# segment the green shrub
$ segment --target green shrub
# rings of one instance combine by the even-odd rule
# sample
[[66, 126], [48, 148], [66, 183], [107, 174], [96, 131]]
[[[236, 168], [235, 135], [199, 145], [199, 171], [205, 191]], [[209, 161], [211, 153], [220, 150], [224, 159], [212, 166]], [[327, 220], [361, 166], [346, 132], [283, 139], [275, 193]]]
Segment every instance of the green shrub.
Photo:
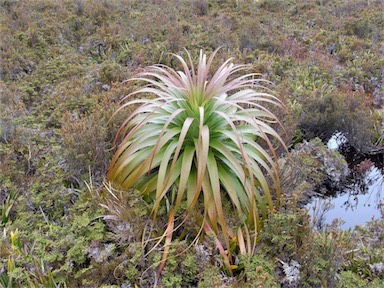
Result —
[[310, 230], [309, 220], [308, 216], [304, 214], [300, 215], [296, 213], [280, 213], [272, 214], [266, 222], [261, 235], [262, 241], [265, 245], [265, 248], [269, 254], [279, 258], [283, 261], [288, 262], [292, 258], [299, 254], [299, 249], [305, 249], [307, 244], [306, 237], [311, 233]]
[[240, 258], [240, 262], [244, 267], [244, 274], [245, 278], [244, 283], [242, 287], [279, 287], [279, 282], [276, 278], [275, 273], [275, 269], [276, 269], [275, 265], [272, 261], [265, 259], [265, 255], [256, 253], [254, 256], [249, 255]]
[[367, 287], [367, 282], [358, 277], [358, 275], [357, 275], [351, 271], [342, 271], [338, 276], [339, 283], [338, 283], [337, 287], [342, 288], [347, 288], [351, 287], [362, 288]]
[[[128, 101], [130, 97], [140, 94], [153, 94], [155, 99], [130, 100], [122, 105], [121, 109], [136, 104], [144, 103], [127, 118], [119, 132], [119, 136], [123, 139], [112, 160], [107, 178], [126, 189], [136, 187], [153, 205], [153, 213], [155, 218], [161, 206], [170, 205], [168, 226], [162, 237], [166, 238], [166, 246], [171, 242], [175, 216], [183, 200], [187, 202], [187, 211], [193, 210], [201, 197], [204, 202], [204, 222], [200, 224], [208, 232], [213, 232], [218, 235], [220, 226], [228, 248], [227, 222], [223, 209], [222, 198], [227, 198], [237, 210], [240, 225], [246, 225], [244, 233], [248, 233], [249, 229], [260, 229], [258, 206], [264, 218], [268, 210], [272, 212], [275, 206], [270, 186], [267, 182], [265, 174], [271, 177], [273, 186], [276, 190], [277, 206], [280, 191], [277, 167], [273, 159], [263, 147], [258, 144], [255, 140], [263, 140], [273, 152], [270, 136], [284, 143], [269, 123], [278, 119], [261, 104], [266, 103], [281, 106], [280, 100], [264, 92], [257, 92], [254, 78], [255, 74], [249, 74], [236, 78], [232, 75], [245, 69], [245, 66], [230, 64], [228, 59], [211, 77], [209, 71], [215, 52], [207, 62], [206, 55], [200, 54], [198, 66], [195, 67], [189, 54], [189, 66], [182, 57], [176, 55], [184, 71], [177, 72], [165, 66], [153, 66], [132, 80], [148, 82], [150, 86], [145, 86], [127, 96], [124, 100]], [[238, 237], [244, 241], [243, 233], [240, 228]], [[245, 244], [241, 243], [241, 252], [245, 252]], [[166, 259], [167, 249], [164, 254]]]

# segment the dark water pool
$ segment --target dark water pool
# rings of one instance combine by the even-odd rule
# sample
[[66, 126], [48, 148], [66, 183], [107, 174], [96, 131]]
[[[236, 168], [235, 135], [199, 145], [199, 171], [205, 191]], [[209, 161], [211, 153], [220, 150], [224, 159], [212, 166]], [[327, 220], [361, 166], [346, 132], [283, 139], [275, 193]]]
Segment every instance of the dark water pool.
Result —
[[[362, 158], [360, 162], [353, 163], [353, 177], [350, 184], [341, 191], [334, 195], [324, 198], [315, 198], [307, 206], [312, 217], [315, 227], [322, 229], [325, 225], [329, 225], [334, 221], [340, 220], [340, 228], [345, 230], [354, 228], [357, 225], [363, 225], [373, 218], [379, 218], [384, 217], [384, 187], [384, 164], [381, 160], [376, 162], [366, 158]], [[337, 149], [340, 144], [346, 140], [340, 135], [335, 135], [328, 143], [329, 149]]]

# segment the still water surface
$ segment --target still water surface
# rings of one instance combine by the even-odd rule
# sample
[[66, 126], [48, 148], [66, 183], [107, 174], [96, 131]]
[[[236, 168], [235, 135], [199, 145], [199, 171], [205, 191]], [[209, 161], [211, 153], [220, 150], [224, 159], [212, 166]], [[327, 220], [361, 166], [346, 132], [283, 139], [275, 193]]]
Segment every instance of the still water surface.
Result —
[[[312, 217], [317, 219], [321, 218], [320, 228], [332, 223], [336, 219], [342, 220], [340, 228], [345, 230], [352, 229], [357, 225], [363, 225], [368, 221], [374, 218], [378, 219], [384, 216], [382, 213], [384, 213], [384, 167], [377, 168], [377, 164], [371, 162], [371, 167], [362, 173], [356, 174], [358, 178], [353, 180], [350, 185], [335, 195], [324, 198], [316, 198], [307, 206]], [[329, 149], [336, 149], [345, 140], [339, 135], [335, 135], [328, 143]]]

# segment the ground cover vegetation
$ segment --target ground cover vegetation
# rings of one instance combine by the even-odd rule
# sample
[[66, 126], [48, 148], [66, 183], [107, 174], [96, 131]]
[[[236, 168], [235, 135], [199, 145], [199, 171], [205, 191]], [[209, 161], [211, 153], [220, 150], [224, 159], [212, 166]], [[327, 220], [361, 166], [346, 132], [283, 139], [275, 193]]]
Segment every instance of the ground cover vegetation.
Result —
[[[0, 196], [1, 218], [0, 255], [0, 285], [4, 287], [151, 287], [157, 282], [158, 287], [383, 287], [383, 219], [373, 221], [352, 231], [342, 232], [335, 225], [324, 230], [315, 229], [307, 213], [299, 207], [303, 193], [327, 179], [329, 175], [317, 155], [328, 155], [320, 140], [325, 141], [336, 131], [342, 132], [357, 151], [369, 153], [384, 144], [383, 31], [383, 0], [301, 1], [208, 1], [204, 0], [160, 1], [111, 0], [97, 1], [33, 1], [1, 0], [0, 83], [1, 102], [0, 117]], [[228, 64], [221, 66], [230, 57], [235, 64], [250, 64], [249, 73], [259, 72], [262, 78], [275, 84], [266, 84], [276, 98], [264, 98], [272, 101], [260, 115], [280, 119], [282, 125], [270, 124], [290, 149], [304, 140], [311, 140], [316, 152], [299, 148], [292, 156], [293, 164], [281, 176], [281, 206], [275, 209], [277, 194], [273, 166], [278, 156], [280, 167], [286, 167], [285, 150], [280, 144], [274, 155], [268, 146], [276, 147], [279, 141], [271, 140], [271, 146], [259, 141], [260, 152], [251, 151], [246, 157], [258, 156], [265, 164], [263, 173], [254, 173], [255, 182], [259, 182], [261, 194], [250, 211], [231, 197], [231, 183], [225, 184], [224, 177], [241, 185], [243, 180], [220, 166], [215, 170], [212, 157], [206, 157], [210, 179], [205, 179], [198, 162], [189, 166], [203, 186], [204, 200], [197, 201], [193, 210], [176, 190], [169, 194], [162, 193], [169, 180], [164, 175], [165, 170], [177, 170], [176, 187], [184, 185], [181, 171], [189, 165], [170, 156], [171, 149], [187, 159], [188, 150], [178, 150], [183, 140], [176, 138], [162, 150], [163, 161], [153, 158], [158, 168], [149, 165], [150, 175], [147, 198], [134, 189], [125, 190], [103, 181], [116, 151], [114, 140], [127, 116], [140, 121], [133, 113], [135, 107], [125, 107], [111, 119], [125, 96], [133, 93], [131, 101], [145, 101], [154, 92], [142, 87], [143, 82], [121, 82], [137, 75], [148, 79], [147, 65], [162, 64], [188, 75], [188, 71], [172, 53], [181, 56], [191, 67], [185, 47], [189, 52], [193, 65], [198, 65], [200, 49], [209, 56], [220, 46], [206, 76], [209, 81], [216, 71], [228, 69]], [[256, 224], [257, 238], [247, 237], [247, 222], [237, 212], [261, 211], [265, 208], [272, 210]], [[182, 118], [178, 133], [190, 131], [183, 125], [196, 125], [203, 143], [207, 124]], [[166, 117], [177, 118], [179, 101], [170, 101], [175, 104], [156, 124], [164, 127]], [[218, 200], [216, 174], [221, 175], [222, 187], [229, 195]], [[227, 123], [233, 109], [218, 105], [219, 113]], [[165, 67], [155, 73], [171, 73], [173, 83], [175, 75]], [[226, 164], [229, 153], [217, 152]], [[150, 193], [162, 194], [153, 204]], [[214, 193], [204, 183], [216, 183]], [[203, 149], [203, 145], [191, 144], [190, 149]], [[244, 173], [252, 175], [252, 169], [245, 165]], [[241, 128], [240, 123], [232, 123], [236, 127], [227, 134]], [[109, 178], [116, 174], [112, 164]], [[162, 105], [151, 100], [148, 105]], [[257, 218], [263, 213], [251, 212]], [[161, 180], [153, 185], [154, 177]], [[209, 224], [204, 231], [203, 221]]]

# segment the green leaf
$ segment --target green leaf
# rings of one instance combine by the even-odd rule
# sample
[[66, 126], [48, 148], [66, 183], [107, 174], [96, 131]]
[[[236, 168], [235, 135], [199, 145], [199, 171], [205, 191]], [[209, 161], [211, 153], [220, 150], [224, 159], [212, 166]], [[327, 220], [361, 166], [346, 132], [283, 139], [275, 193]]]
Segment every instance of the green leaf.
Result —
[[[240, 250], [244, 253], [254, 251], [256, 236], [261, 226], [260, 217], [266, 218], [279, 203], [280, 189], [279, 173], [273, 138], [285, 148], [284, 142], [272, 125], [281, 125], [278, 118], [267, 108], [273, 106], [283, 108], [282, 102], [261, 85], [265, 81], [257, 79], [258, 75], [254, 73], [243, 74], [250, 66], [233, 64], [231, 59], [224, 61], [216, 71], [210, 71], [217, 49], [208, 57], [200, 50], [197, 66], [193, 61], [190, 53], [186, 50], [187, 60], [178, 55], [174, 55], [181, 65], [183, 71], [176, 71], [164, 65], [153, 65], [129, 81], [144, 82], [145, 85], [123, 98], [118, 113], [127, 108], [136, 107], [127, 117], [118, 131], [115, 139], [119, 144], [112, 159], [107, 178], [125, 189], [137, 188], [152, 206], [154, 219], [163, 205], [167, 205], [168, 217], [167, 228], [154, 247], [165, 241], [164, 253], [158, 272], [158, 277], [165, 264], [175, 227], [175, 215], [181, 207], [186, 207], [184, 218], [200, 203], [204, 203], [204, 208], [201, 226], [208, 233], [214, 232], [217, 245], [226, 262], [227, 268], [231, 271], [230, 255], [226, 255], [219, 239], [224, 239], [226, 246], [230, 247], [229, 237], [237, 237], [233, 231], [237, 231]], [[229, 221], [223, 207], [224, 201], [228, 201], [237, 211], [239, 227], [228, 226]], [[181, 205], [186, 200], [187, 206]]]

